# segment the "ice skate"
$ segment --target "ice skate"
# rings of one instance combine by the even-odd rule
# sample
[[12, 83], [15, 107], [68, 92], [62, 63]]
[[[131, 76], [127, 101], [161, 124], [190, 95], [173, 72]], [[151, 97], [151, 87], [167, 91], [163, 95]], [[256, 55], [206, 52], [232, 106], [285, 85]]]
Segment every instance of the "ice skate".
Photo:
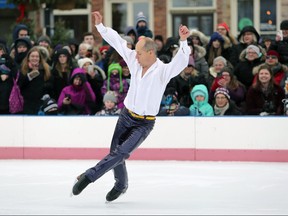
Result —
[[85, 173], [82, 173], [82, 174], [78, 176], [75, 182], [76, 182], [73, 187], [72, 192], [73, 195], [79, 195], [87, 186], [87, 185], [91, 183], [91, 182], [85, 175]]
[[121, 195], [125, 193], [127, 189], [126, 189], [123, 191], [119, 191], [113, 187], [111, 191], [107, 193], [109, 194], [106, 195], [106, 203], [108, 203], [115, 200], [121, 196]]

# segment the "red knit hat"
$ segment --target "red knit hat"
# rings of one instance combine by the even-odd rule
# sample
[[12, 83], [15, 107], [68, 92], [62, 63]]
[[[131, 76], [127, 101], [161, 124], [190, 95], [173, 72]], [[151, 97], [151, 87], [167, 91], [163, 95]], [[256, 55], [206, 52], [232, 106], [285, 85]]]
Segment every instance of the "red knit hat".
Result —
[[220, 26], [225, 28], [228, 33], [230, 30], [229, 26], [224, 22], [217, 25], [218, 28]]
[[267, 56], [276, 56], [279, 60], [280, 56], [279, 53], [277, 51], [273, 50], [269, 50], [266, 55]]

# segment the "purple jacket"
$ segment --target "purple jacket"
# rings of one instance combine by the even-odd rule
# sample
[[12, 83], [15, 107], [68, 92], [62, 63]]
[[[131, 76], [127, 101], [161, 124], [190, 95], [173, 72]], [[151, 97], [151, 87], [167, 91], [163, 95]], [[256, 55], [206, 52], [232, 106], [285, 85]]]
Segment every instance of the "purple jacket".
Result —
[[[96, 97], [89, 83], [87, 81], [86, 83], [85, 73], [83, 69], [81, 68], [75, 68], [72, 73], [70, 81], [71, 83], [70, 85], [63, 88], [60, 94], [58, 101], [58, 106], [61, 111], [63, 104], [63, 100], [68, 93], [71, 97], [71, 104], [84, 107], [84, 113], [82, 114], [91, 114], [90, 108], [89, 107], [89, 103], [95, 103], [96, 99]], [[76, 75], [79, 75], [82, 80], [83, 84], [83, 85], [79, 87], [72, 84], [74, 79]]]

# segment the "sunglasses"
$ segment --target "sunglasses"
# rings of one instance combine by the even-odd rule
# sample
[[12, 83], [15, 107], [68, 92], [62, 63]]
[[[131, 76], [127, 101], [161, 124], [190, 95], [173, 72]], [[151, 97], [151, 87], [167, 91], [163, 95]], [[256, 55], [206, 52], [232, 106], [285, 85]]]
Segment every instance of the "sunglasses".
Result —
[[266, 59], [278, 59], [277, 56], [268, 56], [270, 55], [266, 56]]

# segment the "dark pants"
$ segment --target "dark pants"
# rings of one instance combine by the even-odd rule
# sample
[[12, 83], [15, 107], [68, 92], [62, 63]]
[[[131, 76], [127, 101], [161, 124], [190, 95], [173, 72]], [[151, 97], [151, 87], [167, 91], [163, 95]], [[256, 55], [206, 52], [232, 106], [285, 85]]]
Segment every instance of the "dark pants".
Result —
[[115, 181], [115, 188], [119, 191], [125, 191], [128, 186], [128, 177], [125, 162], [125, 160], [129, 158], [131, 153], [143, 142], [152, 130], [155, 124], [155, 120], [140, 119], [132, 117], [126, 108], [123, 108], [116, 125], [110, 148], [110, 153], [94, 166], [86, 171], [85, 175], [93, 182], [113, 168]]

